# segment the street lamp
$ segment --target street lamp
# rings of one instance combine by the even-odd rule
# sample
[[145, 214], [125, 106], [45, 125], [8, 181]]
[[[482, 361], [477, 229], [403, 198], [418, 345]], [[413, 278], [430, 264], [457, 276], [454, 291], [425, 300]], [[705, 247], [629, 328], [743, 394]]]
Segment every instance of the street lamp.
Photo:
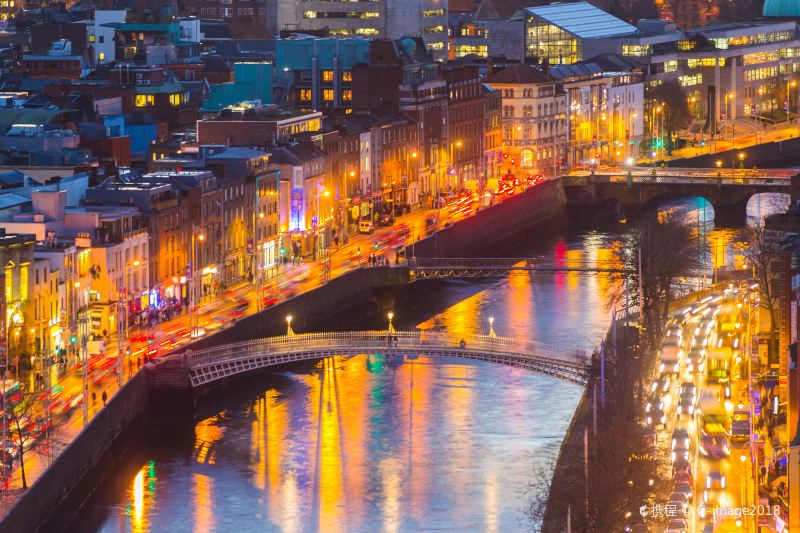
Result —
[[746, 156], [747, 155], [743, 152], [739, 152], [737, 156], [740, 162], [740, 168], [742, 168], [743, 170], [744, 160]]
[[192, 303], [193, 307], [190, 328], [190, 338], [192, 338], [192, 331], [196, 338], [199, 319], [199, 303], [198, 280], [198, 275], [197, 260], [198, 256], [196, 248], [199, 242], [203, 242], [205, 238], [201, 228], [193, 225], [192, 240], [192, 248], [191, 252], [192, 256], [190, 273], [192, 277], [190, 281], [191, 283]]
[[[137, 267], [141, 264], [140, 260], [136, 259], [125, 264], [123, 295], [119, 300], [120, 303], [119, 308], [117, 324], [118, 334], [118, 351], [117, 362], [118, 384], [121, 389], [124, 380], [124, 354], [123, 345], [127, 340], [129, 336], [128, 325], [128, 307], [130, 303], [129, 298], [129, 273], [131, 266]], [[80, 282], [76, 281], [74, 285], [76, 289], [80, 287]]]
[[292, 315], [287, 315], [285, 318], [287, 325], [287, 331], [286, 336], [290, 337], [295, 335], [294, 331], [292, 330], [291, 323], [293, 318]]
[[488, 319], [490, 327], [489, 333], [489, 337], [492, 338], [496, 338], [496, 334], [493, 328], [494, 318], [495, 317], [489, 317]]
[[388, 329], [389, 333], [393, 334], [396, 332], [392, 322], [394, 315], [395, 314], [391, 311], [387, 313], [387, 316], [389, 321], [388, 325]]

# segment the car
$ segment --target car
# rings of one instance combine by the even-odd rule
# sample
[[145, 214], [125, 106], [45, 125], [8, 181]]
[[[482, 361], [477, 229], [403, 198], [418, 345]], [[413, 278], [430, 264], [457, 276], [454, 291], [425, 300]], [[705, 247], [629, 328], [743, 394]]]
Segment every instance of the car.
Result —
[[687, 501], [691, 501], [693, 497], [693, 492], [692, 488], [690, 484], [686, 482], [678, 482], [673, 485], [673, 493], [678, 493], [683, 494], [687, 497]]
[[358, 225], [359, 233], [364, 234], [373, 234], [375, 230], [375, 227], [372, 221], [368, 220], [361, 220]]
[[673, 476], [677, 475], [682, 474], [692, 475], [691, 466], [690, 462], [686, 458], [679, 457], [672, 463]]
[[688, 505], [689, 498], [687, 494], [683, 492], [677, 492], [673, 491], [669, 496], [668, 503], [672, 503], [672, 504], [676, 503], [676, 502], [680, 504], [679, 508], [683, 509], [683, 506]]
[[691, 374], [702, 374], [705, 367], [705, 349], [696, 347], [689, 351], [687, 358], [687, 371]]
[[749, 442], [750, 436], [750, 425], [749, 421], [733, 420], [731, 428], [731, 443], [742, 444]]
[[691, 474], [686, 471], [680, 471], [674, 473], [672, 479], [673, 483], [684, 482], [691, 484], [693, 480]]
[[726, 478], [724, 474], [717, 470], [712, 470], [707, 473], [706, 480], [706, 490], [722, 490], [726, 488]]
[[[694, 386], [694, 384], [688, 383], [682, 383], [680, 390], [677, 408], [677, 413], [679, 416], [683, 414], [693, 415], [696, 404], [696, 396]], [[687, 384], [691, 387], [686, 387]]]
[[652, 396], [645, 406], [646, 418], [647, 425], [663, 425], [666, 421], [665, 409], [663, 400], [658, 394]]
[[651, 385], [651, 392], [657, 393], [659, 392], [664, 393], [668, 392], [670, 385], [670, 381], [669, 377], [665, 376], [661, 376], [655, 380]]
[[727, 439], [721, 435], [703, 435], [700, 440], [699, 449], [703, 456], [713, 459], [720, 459], [728, 457], [730, 455], [730, 451]]
[[672, 440], [672, 460], [674, 461], [678, 456], [688, 460], [691, 440], [686, 429], [682, 428], [677, 428], [673, 431]]

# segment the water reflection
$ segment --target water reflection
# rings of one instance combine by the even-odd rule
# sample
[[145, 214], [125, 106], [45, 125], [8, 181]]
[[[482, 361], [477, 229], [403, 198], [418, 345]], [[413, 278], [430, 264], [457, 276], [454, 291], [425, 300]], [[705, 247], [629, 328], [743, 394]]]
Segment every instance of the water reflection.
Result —
[[[296, 370], [237, 384], [236, 394], [222, 394], [215, 401], [215, 414], [196, 423], [194, 445], [176, 444], [149, 460], [126, 483], [127, 489], [99, 510], [99, 531], [263, 531], [300, 532], [445, 530], [450, 531], [518, 531], [525, 528], [526, 493], [535, 466], [554, 457], [582, 392], [577, 387], [518, 369], [451, 359], [431, 359], [420, 353], [401, 358], [378, 356], [326, 359], [310, 370]], [[622, 281], [618, 275], [565, 273], [542, 275], [519, 272], [496, 282], [448, 283], [445, 290], [421, 295], [411, 306], [394, 310], [401, 327], [445, 328], [456, 336], [488, 331], [491, 316], [498, 334], [538, 340], [568, 349], [592, 350], [609, 322], [608, 296]], [[742, 249], [737, 232], [713, 228], [713, 210], [699, 199], [680, 205], [666, 205], [663, 211], [686, 215], [705, 244], [709, 273], [736, 263]], [[589, 232], [553, 240], [527, 252], [531, 255], [548, 254], [567, 265], [597, 260], [621, 266], [619, 233]], [[431, 302], [445, 311], [427, 319]]]

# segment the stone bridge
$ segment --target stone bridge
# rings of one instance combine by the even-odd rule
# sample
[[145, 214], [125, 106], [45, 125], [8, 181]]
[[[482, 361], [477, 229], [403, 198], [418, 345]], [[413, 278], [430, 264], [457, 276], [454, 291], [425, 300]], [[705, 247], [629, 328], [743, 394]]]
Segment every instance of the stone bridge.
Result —
[[200, 350], [187, 350], [158, 359], [148, 370], [151, 375], [150, 381], [158, 386], [197, 388], [230, 377], [281, 364], [344, 355], [377, 354], [403, 356], [423, 355], [434, 357], [453, 357], [491, 362], [521, 368], [583, 386], [588, 382], [590, 362], [583, 352], [568, 353], [556, 347], [533, 341], [526, 341], [493, 335], [471, 335], [463, 338], [439, 331], [395, 331], [391, 333], [383, 331], [328, 332], [284, 335], [217, 346]]
[[792, 172], [784, 170], [765, 170], [759, 171], [722, 169], [718, 171], [706, 169], [647, 169], [638, 168], [618, 173], [596, 173], [580, 175], [569, 175], [562, 178], [569, 208], [574, 211], [590, 210], [598, 215], [629, 217], [667, 201], [691, 197], [703, 197], [713, 205], [715, 216], [715, 222], [719, 225], [741, 225], [745, 220], [748, 200], [755, 194], [770, 192], [790, 194]]

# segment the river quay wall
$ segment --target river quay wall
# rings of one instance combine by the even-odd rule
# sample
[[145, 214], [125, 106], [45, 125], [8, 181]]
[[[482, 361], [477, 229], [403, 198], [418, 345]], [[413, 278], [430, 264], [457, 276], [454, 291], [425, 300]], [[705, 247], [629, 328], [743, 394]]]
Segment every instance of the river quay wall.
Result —
[[122, 388], [89, 423], [76, 439], [63, 451], [53, 463], [33, 484], [0, 523], [0, 532], [17, 533], [56, 532], [65, 531], [83, 506], [107, 477], [113, 475], [123, 459], [133, 447], [142, 445], [142, 436], [147, 434], [149, 411], [149, 395], [143, 374], [139, 372], [125, 384]]

